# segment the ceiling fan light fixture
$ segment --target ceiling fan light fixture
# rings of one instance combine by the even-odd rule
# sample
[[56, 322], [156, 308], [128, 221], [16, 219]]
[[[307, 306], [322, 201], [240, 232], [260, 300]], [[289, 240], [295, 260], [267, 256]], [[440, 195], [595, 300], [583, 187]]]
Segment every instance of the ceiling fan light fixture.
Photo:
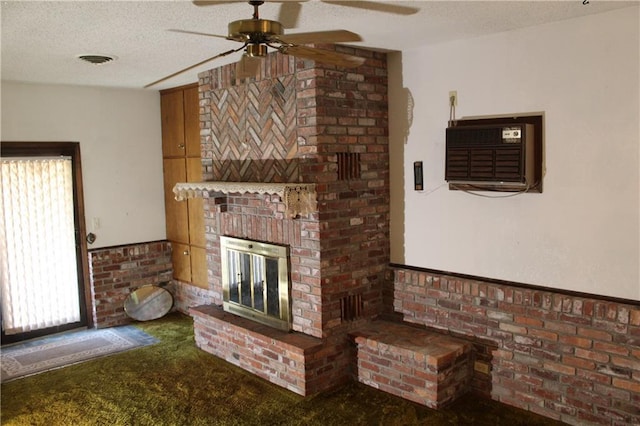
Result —
[[267, 55], [267, 46], [263, 44], [249, 44], [246, 48], [246, 54], [251, 57], [263, 57]]
[[115, 56], [110, 56], [95, 54], [87, 54], [85, 55], [78, 55], [77, 58], [83, 61], [96, 65], [100, 65], [111, 62], [118, 58]]

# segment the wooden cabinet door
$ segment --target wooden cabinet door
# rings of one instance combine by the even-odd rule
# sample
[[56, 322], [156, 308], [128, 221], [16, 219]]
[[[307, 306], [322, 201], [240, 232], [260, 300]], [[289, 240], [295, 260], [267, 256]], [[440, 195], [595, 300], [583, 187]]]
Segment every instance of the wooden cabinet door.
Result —
[[181, 158], [163, 159], [164, 179], [165, 201], [166, 227], [167, 239], [173, 242], [177, 242], [185, 244], [189, 244], [188, 203], [183, 201], [176, 201], [173, 188], [177, 182], [186, 182], [186, 168], [185, 159]]
[[[204, 215], [204, 200], [201, 198], [196, 198], [188, 200], [189, 230], [190, 244], [205, 248], [206, 246]], [[202, 167], [200, 158], [186, 158], [186, 166], [187, 182], [198, 182], [202, 181]]]
[[201, 182], [203, 173], [202, 172], [202, 162], [200, 157], [196, 158], [186, 158], [186, 176], [187, 182]]
[[206, 255], [206, 249], [198, 247], [191, 246], [191, 251], [190, 255], [191, 261], [191, 282], [197, 286], [205, 289], [209, 287], [208, 282], [207, 262]]
[[183, 102], [183, 91], [166, 92], [161, 95], [161, 113], [162, 137], [163, 157], [185, 156], [186, 149], [185, 142], [184, 107]]
[[204, 206], [203, 208], [204, 200], [201, 198], [188, 199], [188, 217], [189, 223], [188, 225], [189, 241], [191, 245], [202, 247], [206, 246], [204, 214]]
[[180, 281], [187, 282], [191, 282], [191, 257], [190, 248], [188, 245], [172, 242], [172, 253], [173, 275], [174, 278]]
[[183, 101], [184, 99], [184, 138], [186, 147], [186, 151], [185, 155], [188, 157], [201, 157], [200, 140], [200, 127], [199, 104], [199, 98], [198, 87], [184, 89]]

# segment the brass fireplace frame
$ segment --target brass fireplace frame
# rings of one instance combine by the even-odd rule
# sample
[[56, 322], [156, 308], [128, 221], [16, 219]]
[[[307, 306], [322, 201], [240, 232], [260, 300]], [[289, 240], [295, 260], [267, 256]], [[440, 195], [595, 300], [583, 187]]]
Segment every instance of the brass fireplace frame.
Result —
[[[220, 236], [220, 247], [223, 299], [223, 310], [284, 331], [290, 331], [291, 323], [289, 265], [289, 247], [226, 236]], [[243, 285], [248, 284], [251, 297], [251, 305], [255, 305], [256, 284], [253, 278], [257, 276], [267, 277], [267, 259], [272, 266], [275, 260], [277, 265], [277, 313], [269, 313], [269, 306], [273, 306], [273, 297], [268, 297], [268, 283], [262, 280], [260, 284], [262, 291], [262, 311], [253, 306], [243, 305], [240, 301]], [[230, 261], [237, 262], [239, 258], [230, 252], [234, 252], [250, 256], [246, 267], [250, 268], [249, 277], [249, 283], [243, 282], [241, 273], [239, 281], [234, 284], [238, 289], [238, 301], [231, 300], [231, 278], [230, 273], [242, 269], [239, 264], [232, 267]], [[262, 267], [262, 271], [254, 271]]]

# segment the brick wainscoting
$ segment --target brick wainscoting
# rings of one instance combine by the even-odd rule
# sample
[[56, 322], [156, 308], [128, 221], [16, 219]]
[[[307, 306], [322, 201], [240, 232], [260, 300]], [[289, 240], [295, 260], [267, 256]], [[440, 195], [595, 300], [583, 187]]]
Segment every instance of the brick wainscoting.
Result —
[[89, 252], [89, 263], [93, 305], [90, 309], [93, 316], [93, 320], [95, 328], [103, 328], [126, 324], [130, 322], [124, 311], [123, 305], [126, 298], [131, 292], [144, 285], [170, 283], [172, 279], [171, 246], [169, 242], [163, 241], [152, 242], [96, 249]]
[[393, 271], [393, 309], [407, 322], [426, 325], [471, 340], [476, 350], [474, 389], [501, 402], [569, 423], [579, 425], [589, 424], [620, 425], [640, 424], [640, 303], [558, 293], [545, 289], [533, 289], [396, 267]]

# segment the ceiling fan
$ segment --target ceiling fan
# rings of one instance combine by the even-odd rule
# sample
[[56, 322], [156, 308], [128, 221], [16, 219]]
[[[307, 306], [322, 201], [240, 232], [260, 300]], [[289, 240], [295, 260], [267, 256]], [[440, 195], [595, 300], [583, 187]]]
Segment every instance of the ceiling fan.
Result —
[[[267, 55], [268, 48], [274, 49], [281, 53], [347, 68], [352, 68], [362, 65], [366, 59], [351, 55], [305, 46], [305, 44], [351, 42], [362, 41], [361, 37], [357, 34], [346, 30], [337, 30], [299, 33], [284, 35], [284, 26], [281, 22], [263, 19], [259, 18], [259, 6], [265, 2], [261, 0], [249, 0], [248, 3], [254, 8], [252, 18], [234, 21], [228, 24], [228, 36], [180, 30], [170, 30], [176, 32], [222, 38], [242, 43], [241, 47], [223, 52], [146, 85], [145, 88], [155, 85], [213, 60], [244, 50], [243, 54], [237, 66], [238, 77], [242, 78], [255, 75], [263, 57]], [[193, 2], [198, 5], [220, 4], [224, 2]], [[353, 2], [357, 3], [374, 3], [372, 2]], [[300, 2], [289, 2], [294, 5]], [[340, 4], [349, 2], [334, 2]]]

